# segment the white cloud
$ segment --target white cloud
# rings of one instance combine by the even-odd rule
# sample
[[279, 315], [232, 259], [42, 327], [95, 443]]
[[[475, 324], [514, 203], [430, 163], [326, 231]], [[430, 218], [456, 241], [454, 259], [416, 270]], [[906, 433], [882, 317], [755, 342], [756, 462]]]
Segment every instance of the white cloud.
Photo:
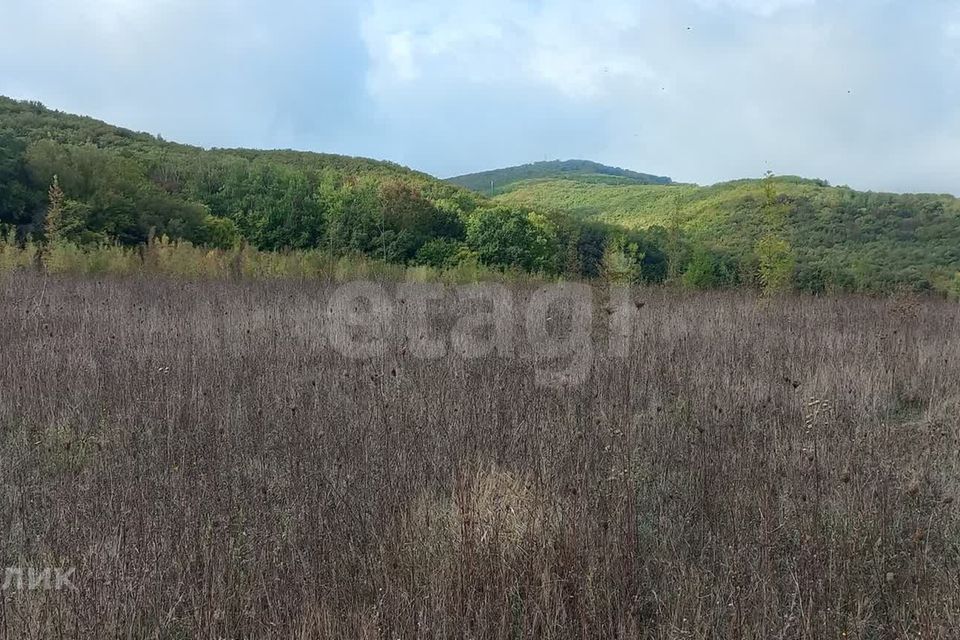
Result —
[[407, 81], [416, 79], [419, 74], [414, 58], [414, 46], [413, 37], [410, 32], [402, 32], [389, 35], [386, 40], [386, 46], [387, 60], [391, 70], [398, 80]]
[[212, 46], [224, 46], [233, 51], [260, 47], [283, 40], [283, 33], [268, 34], [263, 28], [270, 20], [259, 14], [257, 3], [228, 0], [0, 0], [5, 4], [3, 12], [13, 15], [7, 25], [9, 29], [9, 44], [13, 47], [19, 40], [25, 47], [36, 41], [45, 42], [48, 51], [67, 52], [81, 57], [100, 56], [107, 64], [131, 67], [144, 64], [162, 51], [169, 59], [202, 40]]
[[469, 2], [439, 4], [425, 0], [417, 0], [401, 5], [390, 0], [374, 0], [372, 7], [362, 18], [361, 33], [371, 58], [368, 83], [374, 93], [389, 91], [419, 78], [423, 69], [428, 68], [432, 76], [443, 75], [471, 81], [494, 81], [505, 65], [511, 65], [511, 51], [516, 43], [506, 35], [515, 30], [520, 17], [507, 0], [493, 0], [487, 3]]
[[634, 37], [640, 34], [644, 19], [642, 12], [627, 4], [611, 3], [600, 9], [594, 6], [578, 3], [564, 2], [545, 7], [529, 22], [527, 38], [530, 47], [524, 52], [524, 68], [531, 81], [542, 83], [573, 99], [584, 100], [603, 98], [625, 84], [655, 84], [656, 74], [647, 61], [642, 36], [635, 42]]
[[535, 6], [501, 0], [460, 2], [441, 7], [428, 2], [400, 7], [390, 0], [377, 0], [363, 22], [363, 34], [373, 63], [368, 77], [374, 93], [386, 92], [418, 79], [426, 72], [432, 78], [453, 77], [475, 83], [531, 82], [543, 84], [571, 97], [592, 98], [603, 94], [607, 85], [627, 79], [649, 79], [653, 74], [643, 58], [620, 48], [617, 42], [638, 20], [639, 12], [627, 2], [609, 2], [599, 7], [569, 0], [560, 0]]
[[103, 45], [122, 40], [129, 44], [135, 43], [137, 37], [152, 26], [161, 28], [167, 17], [173, 17], [191, 5], [186, 0], [85, 0], [82, 4], [65, 0], [36, 0], [28, 4], [23, 0], [8, 0], [13, 4], [23, 3], [28, 7], [21, 14], [28, 24], [19, 23], [20, 29], [27, 28], [31, 22], [41, 25], [47, 30], [63, 37], [81, 38], [92, 45]]

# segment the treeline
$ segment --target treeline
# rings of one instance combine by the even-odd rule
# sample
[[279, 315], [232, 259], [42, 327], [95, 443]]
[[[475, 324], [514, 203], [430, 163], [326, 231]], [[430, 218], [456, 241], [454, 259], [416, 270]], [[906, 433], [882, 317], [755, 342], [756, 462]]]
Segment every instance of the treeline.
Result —
[[855, 191], [847, 187], [833, 187], [823, 181], [770, 175], [762, 180], [743, 180], [704, 187], [677, 184], [670, 187], [599, 185], [577, 180], [542, 180], [517, 184], [495, 200], [509, 206], [537, 205], [542, 208], [567, 211], [580, 220], [599, 221], [626, 228], [666, 228], [682, 239], [672, 260], [688, 283], [704, 286], [763, 286], [763, 262], [778, 261], [787, 288], [806, 292], [839, 291], [882, 293], [897, 291], [934, 291], [959, 295], [960, 287], [960, 201], [949, 195], [924, 194], [906, 195]]
[[[158, 137], [126, 131], [92, 120], [51, 111], [38, 104], [0, 99], [0, 224], [17, 230], [19, 237], [41, 239], [55, 227], [58, 240], [84, 246], [111, 244], [143, 245], [155, 236], [223, 249], [246, 243], [259, 250], [324, 250], [332, 256], [366, 256], [380, 261], [445, 269], [473, 263], [488, 268], [573, 277], [612, 276], [652, 282], [661, 281], [667, 276], [667, 256], [656, 232], [625, 231], [610, 225], [579, 222], [562, 213], [542, 214], [530, 207], [497, 204], [479, 195], [393, 164], [321, 154], [235, 150], [205, 150], [165, 142]], [[46, 224], [53, 209], [57, 224]]]
[[345, 256], [440, 271], [477, 269], [644, 283], [672, 282], [693, 288], [753, 287], [769, 291], [936, 291], [960, 294], [960, 205], [950, 197], [865, 194], [812, 181], [772, 178], [699, 188], [689, 185], [624, 186], [566, 179], [521, 183], [494, 199], [391, 163], [332, 155], [286, 151], [206, 150], [163, 141], [159, 136], [128, 131], [95, 120], [52, 111], [39, 104], [0, 98], [0, 234], [41, 244], [55, 241], [79, 247], [146, 246], [153, 237], [226, 251], [248, 246], [259, 251], [324, 253], [331, 261]]

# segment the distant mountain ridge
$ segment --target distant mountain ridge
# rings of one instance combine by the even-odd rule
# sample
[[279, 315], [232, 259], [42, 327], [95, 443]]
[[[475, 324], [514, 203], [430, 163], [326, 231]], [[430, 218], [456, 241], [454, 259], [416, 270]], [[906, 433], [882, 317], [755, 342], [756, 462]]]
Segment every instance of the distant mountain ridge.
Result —
[[585, 160], [556, 160], [544, 161], [453, 177], [446, 181], [471, 190], [490, 195], [501, 192], [516, 182], [546, 179], [569, 179], [587, 183], [649, 185], [668, 185], [673, 183], [672, 178], [638, 172]]

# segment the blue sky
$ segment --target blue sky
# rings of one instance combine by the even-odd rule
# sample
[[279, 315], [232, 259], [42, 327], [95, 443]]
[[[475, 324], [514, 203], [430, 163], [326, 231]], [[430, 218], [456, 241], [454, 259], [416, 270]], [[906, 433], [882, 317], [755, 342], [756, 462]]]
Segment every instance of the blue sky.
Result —
[[761, 175], [765, 170], [825, 178], [834, 183], [878, 190], [960, 192], [960, 3], [943, 0], [408, 0], [0, 0], [0, 94], [40, 100], [49, 105], [196, 145], [308, 149], [392, 160], [442, 177], [544, 159], [585, 158], [698, 183]]

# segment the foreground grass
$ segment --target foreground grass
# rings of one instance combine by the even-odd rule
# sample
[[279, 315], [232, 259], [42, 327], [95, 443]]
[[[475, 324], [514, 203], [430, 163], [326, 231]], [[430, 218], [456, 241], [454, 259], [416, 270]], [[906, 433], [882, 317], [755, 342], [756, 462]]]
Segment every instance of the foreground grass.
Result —
[[[403, 321], [392, 327], [398, 337], [383, 359], [349, 361], [329, 346], [319, 326], [331, 285], [300, 281], [182, 281], [155, 277], [93, 278], [20, 273], [0, 278], [0, 551], [7, 567], [75, 566], [75, 591], [0, 591], [0, 637], [13, 638], [569, 638], [954, 638], [960, 625], [960, 467], [960, 307], [937, 301], [915, 303], [857, 298], [759, 300], [743, 294], [683, 294], [641, 289], [634, 348], [627, 360], [599, 358], [587, 384], [561, 390], [536, 386], [529, 354], [511, 358], [416, 360], [405, 349]], [[455, 310], [450, 307], [434, 329], [450, 325]]]
[[493, 281], [530, 282], [544, 281], [544, 277], [514, 270], [505, 271], [489, 269], [471, 261], [443, 270], [421, 265], [404, 265], [376, 260], [360, 255], [333, 256], [321, 250], [262, 251], [245, 244], [229, 249], [211, 249], [165, 238], [152, 238], [147, 244], [139, 246], [107, 245], [79, 246], [69, 242], [57, 242], [47, 246], [30, 241], [21, 244], [12, 237], [0, 237], [0, 275], [28, 271], [38, 271], [49, 274], [66, 274], [96, 276], [162, 276], [194, 280], [270, 280], [281, 279], [346, 282], [362, 279], [440, 283], [464, 283]]

